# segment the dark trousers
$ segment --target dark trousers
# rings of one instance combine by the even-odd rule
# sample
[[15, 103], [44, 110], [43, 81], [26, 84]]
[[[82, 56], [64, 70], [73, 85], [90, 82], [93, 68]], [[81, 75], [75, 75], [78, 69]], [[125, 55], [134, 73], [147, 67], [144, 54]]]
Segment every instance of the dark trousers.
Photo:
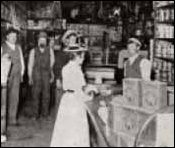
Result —
[[41, 115], [43, 117], [47, 117], [49, 114], [50, 95], [50, 74], [46, 73], [42, 72], [44, 73], [35, 73], [34, 77], [33, 75], [33, 80], [34, 82], [32, 90], [33, 100], [33, 107], [32, 109], [35, 117], [39, 117]]
[[58, 110], [61, 100], [63, 93], [63, 89], [62, 88], [58, 89], [56, 87], [56, 83], [55, 81], [52, 85], [51, 90], [51, 96], [50, 111], [52, 112], [50, 112], [52, 116], [52, 117], [56, 118]]
[[20, 86], [21, 76], [20, 74], [16, 74], [12, 76], [11, 76], [9, 80], [8, 87], [8, 115], [7, 113], [8, 119], [8, 123], [11, 124], [16, 124], [17, 122], [18, 104], [19, 106], [19, 94]]

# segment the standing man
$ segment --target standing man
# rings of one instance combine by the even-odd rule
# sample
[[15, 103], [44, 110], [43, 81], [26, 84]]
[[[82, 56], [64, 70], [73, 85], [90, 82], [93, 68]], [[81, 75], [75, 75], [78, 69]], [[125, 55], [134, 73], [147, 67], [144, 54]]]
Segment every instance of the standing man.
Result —
[[[44, 32], [40, 32], [38, 39], [38, 46], [34, 49], [31, 50], [29, 57], [28, 69], [29, 83], [31, 85], [33, 85], [32, 91], [33, 99], [33, 109], [34, 115], [36, 119], [40, 117], [40, 113], [42, 117], [46, 117], [46, 119], [49, 115], [49, 111], [50, 95], [50, 84], [53, 79], [52, 71], [55, 60], [53, 50], [50, 49], [47, 45], [47, 34]], [[41, 108], [39, 107], [40, 103], [40, 97], [41, 99]], [[41, 97], [39, 96], [42, 95]]]
[[8, 78], [11, 66], [11, 61], [8, 54], [7, 54], [1, 57], [1, 143], [3, 143], [7, 141], [6, 132], [6, 123], [7, 117], [6, 119], [7, 105], [7, 88]]
[[6, 36], [6, 42], [2, 44], [1, 51], [1, 58], [5, 55], [7, 54], [11, 60], [12, 64], [12, 67], [10, 73], [8, 85], [8, 116], [8, 124], [13, 125], [17, 125], [17, 116], [19, 100], [19, 95], [20, 83], [24, 74], [25, 69], [23, 56], [21, 48], [16, 42], [17, 42], [17, 30], [11, 28], [7, 31]]
[[135, 78], [147, 80], [150, 80], [151, 68], [151, 62], [147, 59], [141, 56], [140, 53], [140, 49], [142, 45], [140, 41], [136, 38], [130, 38], [128, 41], [127, 48], [129, 56], [129, 58], [125, 65], [125, 77], [128, 78]]

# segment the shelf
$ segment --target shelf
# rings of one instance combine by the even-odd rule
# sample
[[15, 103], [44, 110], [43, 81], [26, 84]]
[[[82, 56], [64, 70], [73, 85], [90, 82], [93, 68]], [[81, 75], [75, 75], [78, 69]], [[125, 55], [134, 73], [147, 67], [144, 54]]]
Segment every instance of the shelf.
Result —
[[62, 31], [66, 31], [63, 29], [51, 29], [53, 30], [45, 29], [29, 29], [29, 28], [25, 30], [30, 31], [34, 31], [38, 32], [40, 31], [53, 32], [57, 32], [55, 33]]
[[56, 18], [46, 17], [39, 17], [41, 18], [33, 17], [28, 17], [27, 20], [54, 20]]
[[1, 18], [1, 20], [2, 22], [11, 23], [11, 21]]
[[88, 64], [86, 68], [116, 68], [117, 66], [117, 64], [99, 64], [101, 65], [93, 64]]
[[170, 62], [173, 62], [174, 64], [174, 58], [163, 57], [155, 56], [154, 58], [160, 59], [163, 60]]
[[42, 29], [27, 29], [27, 31], [43, 31], [50, 32], [54, 32], [56, 30], [52, 30]]
[[174, 8], [174, 3], [169, 4], [160, 6], [156, 6], [155, 9], [161, 9]]
[[157, 38], [155, 37], [156, 40], [165, 40], [170, 42], [174, 42], [174, 38]]
[[173, 25], [174, 27], [174, 21], [156, 21], [154, 22], [158, 24], [162, 24]]

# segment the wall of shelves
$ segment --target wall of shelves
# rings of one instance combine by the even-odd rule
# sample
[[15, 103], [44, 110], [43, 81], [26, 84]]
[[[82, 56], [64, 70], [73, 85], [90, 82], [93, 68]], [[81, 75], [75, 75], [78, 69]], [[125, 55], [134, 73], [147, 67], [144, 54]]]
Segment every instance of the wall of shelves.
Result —
[[26, 2], [24, 1], [18, 1], [20, 2], [13, 1], [15, 2], [9, 1], [2, 1], [1, 4], [1, 42], [4, 42], [5, 38], [5, 34], [6, 30], [10, 27], [14, 27], [15, 29], [20, 30], [20, 34], [18, 40], [20, 43], [24, 44], [26, 43], [22, 42], [26, 36], [25, 30], [27, 25], [26, 21], [27, 19]]
[[156, 71], [156, 79], [160, 80], [161, 81], [166, 82], [170, 85], [174, 85], [174, 39], [174, 1], [154, 1], [155, 21], [155, 30], [154, 43], [154, 47], [153, 66]]

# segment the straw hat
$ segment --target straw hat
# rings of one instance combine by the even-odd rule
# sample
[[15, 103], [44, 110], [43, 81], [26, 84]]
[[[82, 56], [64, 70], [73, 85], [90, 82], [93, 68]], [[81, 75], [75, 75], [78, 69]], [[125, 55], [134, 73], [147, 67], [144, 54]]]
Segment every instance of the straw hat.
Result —
[[83, 47], [78, 44], [73, 44], [63, 50], [66, 52], [75, 52], [84, 51], [84, 52], [88, 50], [88, 49]]

